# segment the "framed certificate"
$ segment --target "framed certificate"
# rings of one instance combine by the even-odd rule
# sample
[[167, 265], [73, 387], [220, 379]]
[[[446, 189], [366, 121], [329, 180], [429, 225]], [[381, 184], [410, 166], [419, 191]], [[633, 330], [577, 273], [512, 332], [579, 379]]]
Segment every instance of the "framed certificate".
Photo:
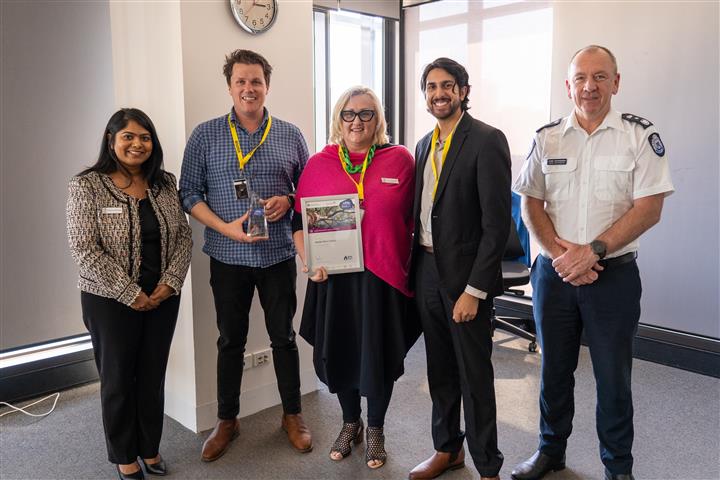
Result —
[[364, 270], [361, 229], [361, 211], [357, 194], [338, 195], [301, 198], [301, 205], [306, 262], [310, 272], [322, 265], [331, 274], [357, 272]]

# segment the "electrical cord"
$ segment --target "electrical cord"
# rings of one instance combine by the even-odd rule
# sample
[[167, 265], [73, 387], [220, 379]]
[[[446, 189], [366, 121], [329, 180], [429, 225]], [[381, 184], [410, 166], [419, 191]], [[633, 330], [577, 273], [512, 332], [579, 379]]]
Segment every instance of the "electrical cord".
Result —
[[[55, 408], [60, 395], [57, 391], [56, 393], [52, 394], [34, 402], [27, 405], [23, 407], [16, 407], [6, 402], [0, 401], [0, 405], [6, 405], [13, 410], [0, 414], [0, 417], [13, 413], [17, 412], [21, 412], [26, 415], [33, 417], [43, 417], [48, 415], [53, 412]], [[40, 414], [36, 414], [26, 411], [26, 409], [54, 396], [54, 403], [48, 412]]]

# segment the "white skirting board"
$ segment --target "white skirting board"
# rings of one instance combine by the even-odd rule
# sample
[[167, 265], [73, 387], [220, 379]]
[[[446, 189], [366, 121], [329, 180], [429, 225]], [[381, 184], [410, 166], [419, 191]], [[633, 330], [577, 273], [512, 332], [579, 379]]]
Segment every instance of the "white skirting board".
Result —
[[[193, 432], [198, 433], [213, 428], [217, 419], [217, 400], [193, 407], [190, 401], [186, 402], [176, 398], [171, 401], [172, 395], [166, 395], [165, 413], [172, 418]], [[249, 390], [242, 389], [240, 400], [240, 418], [248, 416], [270, 407], [281, 404], [276, 381], [253, 388]], [[300, 371], [301, 383], [301, 394], [306, 394], [321, 388], [313, 368], [308, 368]]]

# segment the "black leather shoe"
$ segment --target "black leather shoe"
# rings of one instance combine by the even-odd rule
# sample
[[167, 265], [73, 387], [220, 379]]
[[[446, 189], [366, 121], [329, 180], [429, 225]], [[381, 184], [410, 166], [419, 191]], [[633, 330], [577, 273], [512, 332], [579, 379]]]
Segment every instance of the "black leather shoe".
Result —
[[617, 474], [613, 474], [606, 469], [605, 470], [605, 480], [635, 480], [633, 475], [631, 473]]
[[118, 476], [120, 480], [144, 480], [144, 476], [142, 468], [139, 468], [138, 471], [129, 474], [125, 474], [121, 472], [118, 465], [116, 465]]
[[164, 476], [168, 473], [166, 465], [163, 459], [160, 458], [159, 462], [153, 463], [148, 463], [143, 459], [141, 458], [142, 465], [144, 466], [146, 472], [153, 475]]
[[524, 462], [516, 466], [511, 473], [511, 477], [516, 480], [538, 480], [542, 478], [548, 473], [555, 471], [559, 471], [565, 469], [565, 455], [560, 459], [556, 459], [545, 454], [537, 450], [534, 455]]

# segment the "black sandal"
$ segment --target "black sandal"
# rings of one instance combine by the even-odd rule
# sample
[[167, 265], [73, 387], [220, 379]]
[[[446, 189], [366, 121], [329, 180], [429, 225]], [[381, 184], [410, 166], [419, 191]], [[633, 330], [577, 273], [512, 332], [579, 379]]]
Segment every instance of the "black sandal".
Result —
[[[351, 444], [360, 444], [363, 440], [363, 423], [361, 418], [356, 422], [348, 423], [344, 423], [340, 432], [330, 452], [330, 458], [335, 461], [339, 461], [350, 455], [352, 449]], [[335, 458], [331, 455], [334, 453], [339, 453], [342, 458]]]
[[[367, 431], [366, 463], [369, 468], [374, 469], [380, 468], [384, 465], [387, 458], [387, 454], [384, 447], [385, 440], [383, 427], [374, 427], [368, 426]], [[370, 462], [380, 462], [371, 466]]]

